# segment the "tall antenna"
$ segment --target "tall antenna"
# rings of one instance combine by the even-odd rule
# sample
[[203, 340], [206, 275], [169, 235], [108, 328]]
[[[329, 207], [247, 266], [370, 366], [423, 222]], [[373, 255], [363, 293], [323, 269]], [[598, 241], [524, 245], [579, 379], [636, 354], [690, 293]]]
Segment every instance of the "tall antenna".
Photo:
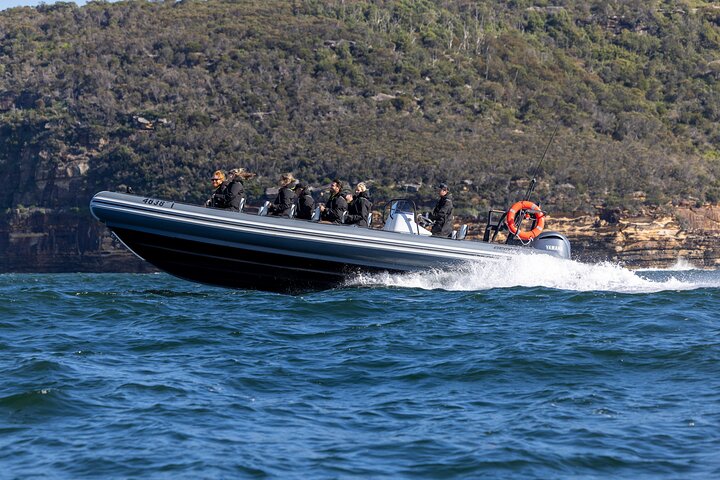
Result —
[[529, 200], [537, 182], [536, 178], [539, 172], [540, 167], [545, 158], [549, 148], [559, 128], [559, 123], [555, 128], [547, 144], [543, 154], [541, 158], [538, 162], [533, 172], [532, 179], [523, 200]]

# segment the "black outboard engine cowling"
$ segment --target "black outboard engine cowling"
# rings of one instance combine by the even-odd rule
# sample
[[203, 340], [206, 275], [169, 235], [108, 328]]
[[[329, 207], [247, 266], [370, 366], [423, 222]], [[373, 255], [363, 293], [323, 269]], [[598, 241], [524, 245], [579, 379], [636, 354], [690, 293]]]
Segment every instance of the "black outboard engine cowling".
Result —
[[571, 259], [571, 247], [569, 242], [565, 236], [559, 233], [550, 231], [546, 231], [537, 236], [532, 243], [532, 247], [554, 256], [567, 259]]

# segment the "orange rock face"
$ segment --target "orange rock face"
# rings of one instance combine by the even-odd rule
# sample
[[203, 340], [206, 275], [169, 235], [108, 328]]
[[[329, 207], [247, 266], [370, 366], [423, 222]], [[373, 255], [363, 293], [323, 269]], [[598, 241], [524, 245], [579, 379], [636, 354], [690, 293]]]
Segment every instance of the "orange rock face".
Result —
[[620, 212], [616, 222], [612, 223], [601, 219], [601, 215], [572, 217], [548, 217], [548, 229], [564, 233], [572, 244], [575, 256], [581, 260], [588, 261], [606, 260], [623, 264], [629, 268], [669, 267], [682, 258], [699, 268], [720, 268], [720, 205], [696, 207], [677, 207], [671, 214], [661, 213], [656, 209], [651, 209], [640, 215], [632, 215], [627, 212]]

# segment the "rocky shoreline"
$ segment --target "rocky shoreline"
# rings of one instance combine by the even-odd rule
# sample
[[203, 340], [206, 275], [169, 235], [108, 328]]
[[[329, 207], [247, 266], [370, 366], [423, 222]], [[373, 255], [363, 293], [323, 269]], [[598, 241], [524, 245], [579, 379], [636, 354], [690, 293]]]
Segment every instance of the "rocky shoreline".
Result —
[[[573, 247], [573, 258], [585, 262], [607, 261], [620, 264], [628, 268], [669, 268], [681, 260], [696, 268], [720, 268], [720, 205], [689, 206], [685, 205], [671, 209], [647, 208], [638, 213], [616, 210], [609, 212], [601, 208], [593, 215], [556, 214], [548, 216], [547, 228], [567, 235]], [[98, 222], [87, 211], [80, 209], [59, 209], [19, 208], [8, 212], [0, 224], [0, 251], [4, 252], [0, 261], [0, 272], [51, 273], [62, 272], [153, 272], [155, 268], [134, 256]], [[483, 225], [470, 225], [470, 232], [480, 232]]]
[[705, 205], [700, 207], [682, 206], [674, 207], [671, 215], [658, 208], [648, 208], [638, 213], [624, 211], [606, 212], [600, 209], [597, 215], [577, 216], [550, 216], [548, 222], [551, 228], [566, 235], [573, 246], [573, 257], [588, 262], [607, 261], [620, 264], [629, 268], [669, 268], [682, 260], [696, 268], [720, 268], [720, 206]]

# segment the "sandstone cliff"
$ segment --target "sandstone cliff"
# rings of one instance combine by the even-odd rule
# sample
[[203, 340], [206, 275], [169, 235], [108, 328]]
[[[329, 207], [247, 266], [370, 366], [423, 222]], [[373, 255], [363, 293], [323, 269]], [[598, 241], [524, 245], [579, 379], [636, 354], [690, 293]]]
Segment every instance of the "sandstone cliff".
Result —
[[0, 258], [0, 272], [142, 272], [153, 271], [152, 267], [129, 252], [109, 232], [106, 228], [92, 217], [87, 209], [61, 209], [17, 208], [6, 213], [5, 217], [0, 223], [0, 251], [4, 253]]
[[705, 205], [700, 207], [683, 206], [659, 209], [647, 209], [635, 214], [625, 211], [606, 212], [600, 209], [597, 215], [575, 216], [557, 216], [548, 218], [549, 228], [564, 233], [572, 243], [574, 257], [584, 261], [606, 260], [619, 263], [631, 268], [670, 267], [682, 258], [699, 268], [720, 268], [720, 206]]

